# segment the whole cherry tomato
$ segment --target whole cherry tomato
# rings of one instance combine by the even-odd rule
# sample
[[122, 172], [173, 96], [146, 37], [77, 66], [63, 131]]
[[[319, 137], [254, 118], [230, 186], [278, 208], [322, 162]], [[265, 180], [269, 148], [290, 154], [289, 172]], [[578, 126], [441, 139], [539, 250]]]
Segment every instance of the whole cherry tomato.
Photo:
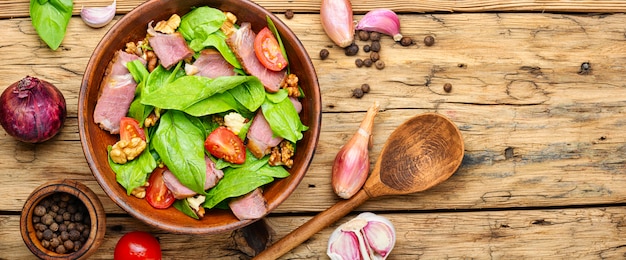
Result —
[[162, 259], [162, 254], [159, 242], [156, 238], [149, 233], [141, 231], [132, 231], [122, 236], [115, 247], [114, 256], [114, 260], [158, 260]]

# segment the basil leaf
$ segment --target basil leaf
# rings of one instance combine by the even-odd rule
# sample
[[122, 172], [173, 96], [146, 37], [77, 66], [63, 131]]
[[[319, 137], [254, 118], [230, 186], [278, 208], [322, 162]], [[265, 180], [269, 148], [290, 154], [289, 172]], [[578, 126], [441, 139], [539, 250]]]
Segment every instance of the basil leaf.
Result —
[[174, 207], [175, 208], [180, 211], [186, 215], [191, 217], [195, 219], [200, 219], [193, 209], [190, 207], [188, 201], [185, 199], [181, 199], [183, 200], [176, 200], [173, 205]]
[[203, 129], [198, 129], [197, 124], [191, 121], [200, 119], [188, 117], [182, 112], [174, 110], [169, 110], [161, 116], [158, 128], [152, 138], [152, 143], [154, 148], [169, 169], [184, 186], [200, 194], [204, 194], [204, 185], [206, 177], [206, 165], [203, 145], [205, 136]]
[[266, 120], [267, 120], [274, 135], [282, 137], [294, 143], [295, 143], [303, 137], [302, 131], [308, 130], [307, 126], [303, 125], [298, 114], [290, 100], [288, 98], [284, 98], [281, 102], [275, 103], [267, 99], [262, 106], [262, 112]]
[[[140, 156], [133, 160], [129, 161], [125, 164], [118, 164], [112, 161], [109, 155], [109, 164], [111, 168], [116, 174], [116, 181], [125, 188], [129, 196], [135, 187], [136, 188], [144, 185], [149, 175], [157, 166], [156, 161], [149, 151], [144, 151]], [[107, 149], [110, 153], [112, 146], [108, 146]]]
[[55, 0], [43, 1], [31, 0], [29, 11], [33, 26], [42, 40], [52, 49], [55, 50], [59, 47], [66, 33], [66, 29], [72, 15], [73, 5], [73, 0]]
[[225, 14], [220, 10], [205, 6], [194, 9], [181, 18], [181, 23], [178, 30], [184, 37], [187, 41], [191, 41], [195, 39], [201, 39], [203, 42], [211, 33], [218, 31], [226, 19]]

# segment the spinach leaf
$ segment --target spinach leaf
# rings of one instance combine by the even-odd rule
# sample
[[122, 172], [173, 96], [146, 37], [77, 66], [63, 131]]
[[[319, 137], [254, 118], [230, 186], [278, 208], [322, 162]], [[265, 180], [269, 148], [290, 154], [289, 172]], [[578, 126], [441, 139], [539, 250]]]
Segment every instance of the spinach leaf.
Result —
[[211, 33], [218, 31], [226, 19], [225, 14], [220, 10], [210, 7], [204, 6], [195, 9], [185, 15], [181, 19], [181, 23], [178, 30], [184, 37], [187, 41], [191, 41], [195, 39], [199, 39], [203, 42]]
[[223, 93], [219, 93], [202, 100], [194, 104], [183, 110], [185, 112], [193, 116], [201, 116], [219, 113], [235, 109], [240, 106], [232, 95], [228, 91]]
[[303, 131], [309, 130], [307, 126], [303, 125], [298, 114], [290, 100], [286, 97], [277, 103], [272, 102], [268, 97], [262, 106], [262, 111], [271, 128], [274, 135], [282, 137], [294, 143], [303, 138], [302, 130]]
[[205, 194], [204, 185], [206, 177], [206, 167], [204, 151], [204, 142], [205, 134], [203, 130], [196, 126], [202, 122], [192, 122], [199, 118], [189, 117], [182, 112], [174, 110], [169, 110], [161, 116], [158, 128], [152, 138], [152, 143], [154, 148], [161, 158], [164, 163], [183, 185], [200, 194]]
[[136, 95], [130, 106], [128, 113], [129, 116], [137, 120], [142, 127], [145, 120], [154, 108], [151, 106], [146, 106], [141, 103], [141, 94], [146, 83], [146, 79], [148, 78], [149, 74], [148, 70], [145, 67], [139, 60], [135, 60], [125, 64], [136, 82], [138, 83], [135, 94]]
[[228, 91], [235, 97], [236, 100], [250, 111], [255, 111], [261, 106], [265, 99], [266, 92], [264, 87], [262, 83], [255, 76], [255, 78]]
[[171, 72], [160, 65], [148, 75], [145, 86], [142, 90], [141, 95], [144, 96], [148, 95], [151, 92], [155, 91], [172, 82], [176, 79], [184, 76], [185, 74], [184, 70], [180, 70], [182, 62], [181, 61]]
[[[224, 171], [224, 176], [218, 183], [218, 184], [207, 192], [207, 198], [203, 206], [206, 208], [213, 208], [219, 203], [228, 198], [237, 197], [244, 195], [259, 187], [272, 182], [275, 178], [270, 174], [268, 175], [264, 170], [260, 170], [266, 167], [272, 167], [267, 164], [267, 161], [257, 161], [251, 166], [255, 167], [225, 168]], [[259, 168], [259, 163], [263, 166]]]
[[195, 212], [189, 205], [188, 201], [185, 199], [181, 199], [183, 200], [176, 200], [173, 205], [174, 207], [186, 215], [191, 217], [195, 219], [199, 219], [198, 215]]
[[[125, 164], [118, 164], [112, 161], [109, 155], [109, 164], [111, 168], [116, 174], [116, 181], [126, 189], [128, 195], [130, 195], [133, 189], [142, 186], [146, 182], [149, 175], [157, 166], [156, 161], [149, 151], [144, 151], [140, 156], [133, 160], [129, 161]], [[110, 153], [112, 146], [108, 146], [107, 149]]]
[[199, 76], [183, 76], [170, 83], [148, 93], [142, 97], [142, 104], [149, 105], [165, 109], [170, 109], [183, 110], [200, 101], [218, 93], [222, 93], [239, 85], [252, 80], [259, 80], [253, 76], [227, 76], [214, 78], [210, 78]]
[[66, 29], [72, 15], [73, 5], [73, 0], [53, 0], [45, 1], [31, 0], [29, 11], [33, 26], [42, 40], [52, 49], [55, 50], [59, 47], [66, 33]]
[[133, 77], [136, 83], [140, 83], [144, 81], [148, 76], [149, 72], [143, 64], [138, 60], [133, 60], [133, 61], [126, 63], [126, 66], [129, 71]]
[[189, 47], [197, 52], [207, 47], [213, 47], [218, 50], [225, 60], [231, 64], [234, 68], [241, 69], [241, 64], [227, 44], [226, 41], [226, 35], [221, 31], [217, 31], [205, 37], [207, 38], [203, 40], [197, 39], [193, 40], [189, 43]]
[[[279, 33], [275, 25], [269, 16], [266, 16], [267, 24], [268, 22], [268, 27], [270, 30], [274, 35], [280, 47], [281, 53], [282, 51], [283, 56], [287, 62], [287, 64], [289, 64], [288, 57], [283, 43]], [[288, 65], [287, 70], [287, 74], [289, 74], [290, 73], [290, 69]]]

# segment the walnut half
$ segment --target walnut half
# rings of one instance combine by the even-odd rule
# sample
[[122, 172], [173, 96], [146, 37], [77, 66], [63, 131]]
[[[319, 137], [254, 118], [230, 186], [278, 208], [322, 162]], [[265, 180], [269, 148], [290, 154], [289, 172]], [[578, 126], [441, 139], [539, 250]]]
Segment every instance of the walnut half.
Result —
[[129, 141], [125, 140], [121, 140], [114, 144], [110, 152], [110, 156], [112, 160], [116, 163], [120, 164], [124, 164], [129, 161], [134, 159], [142, 153], [145, 149], [147, 145], [145, 141], [139, 137], [134, 137]]

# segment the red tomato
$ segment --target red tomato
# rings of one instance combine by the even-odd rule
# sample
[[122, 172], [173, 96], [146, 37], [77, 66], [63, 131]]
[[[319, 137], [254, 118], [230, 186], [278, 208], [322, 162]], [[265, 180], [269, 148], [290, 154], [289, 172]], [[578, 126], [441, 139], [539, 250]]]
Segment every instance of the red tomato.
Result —
[[162, 256], [160, 245], [157, 239], [149, 233], [141, 231], [133, 231], [124, 235], [117, 243], [114, 253], [114, 260], [160, 260]]
[[242, 164], [245, 162], [246, 152], [244, 145], [241, 139], [231, 131], [225, 127], [222, 126], [213, 131], [207, 138], [205, 142], [205, 146], [206, 150], [210, 152], [214, 156], [218, 158], [223, 159], [229, 162], [237, 164]]
[[120, 139], [122, 140], [126, 140], [128, 141], [135, 137], [140, 137], [144, 140], [146, 140], [145, 134], [143, 129], [139, 126], [139, 122], [133, 118], [129, 117], [123, 117], [120, 122]]
[[153, 207], [158, 209], [162, 209], [169, 208], [176, 200], [173, 194], [167, 187], [164, 182], [163, 177], [163, 172], [166, 168], [157, 167], [152, 173], [148, 181], [150, 183], [146, 189], [146, 196], [145, 198], [149, 204]]
[[259, 61], [267, 68], [273, 71], [280, 71], [287, 66], [287, 61], [283, 55], [281, 51], [280, 47], [276, 39], [271, 31], [266, 26], [258, 33], [255, 39], [254, 43], [254, 47], [255, 53]]

